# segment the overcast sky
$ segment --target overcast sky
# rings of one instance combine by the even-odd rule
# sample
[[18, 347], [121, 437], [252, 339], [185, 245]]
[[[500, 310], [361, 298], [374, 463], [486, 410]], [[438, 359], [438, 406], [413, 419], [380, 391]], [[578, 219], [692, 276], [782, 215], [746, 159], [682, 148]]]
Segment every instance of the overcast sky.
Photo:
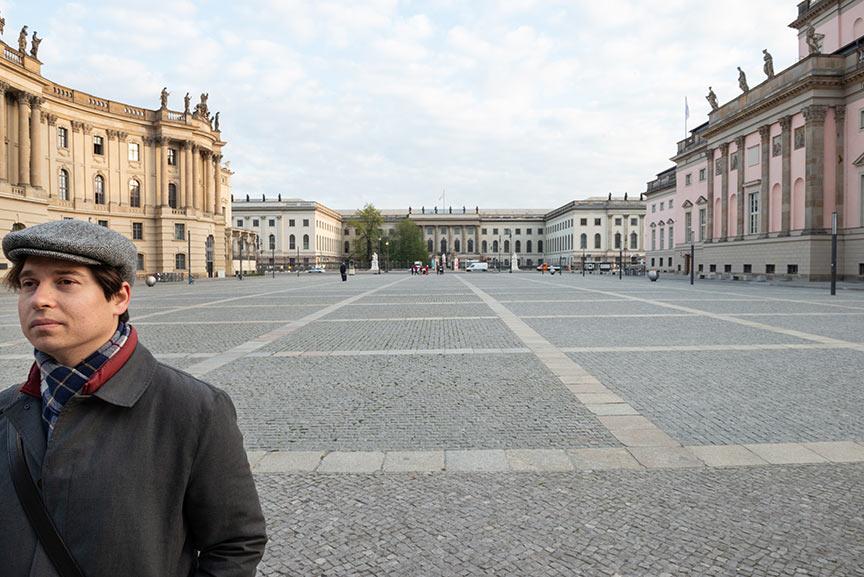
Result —
[[686, 0], [436, 0], [246, 0], [231, 2], [174, 0], [74, 2], [28, 0], [0, 1], [0, 12], [7, 22], [3, 40], [15, 47], [22, 24], [39, 31], [43, 75], [56, 82], [112, 100], [157, 109], [161, 87], [168, 86], [170, 108], [182, 111], [184, 93], [209, 92], [209, 109], [220, 112], [225, 158], [232, 163], [234, 195], [277, 195], [317, 200], [335, 208], [354, 208], [370, 202], [384, 209], [440, 205], [443, 190], [447, 205], [511, 208], [552, 208], [574, 199], [645, 191], [645, 183], [670, 165], [677, 141], [684, 137], [684, 98], [690, 99], [690, 129], [707, 120], [706, 88], [712, 84], [722, 104], [739, 93], [736, 66], [743, 66], [752, 87], [762, 81], [762, 48], [770, 49], [778, 72], [797, 60], [796, 33], [787, 26], [797, 16], [797, 0], [726, 0], [717, 3]]

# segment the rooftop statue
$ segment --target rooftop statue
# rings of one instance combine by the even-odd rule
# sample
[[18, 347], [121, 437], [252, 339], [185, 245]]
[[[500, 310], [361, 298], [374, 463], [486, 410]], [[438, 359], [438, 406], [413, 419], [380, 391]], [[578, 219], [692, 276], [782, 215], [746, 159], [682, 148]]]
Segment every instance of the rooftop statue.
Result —
[[32, 36], [31, 55], [33, 58], [37, 58], [38, 50], [42, 40], [42, 38], [39, 38], [36, 31], [34, 31]]
[[739, 86], [743, 92], [749, 91], [749, 87], [747, 82], [746, 75], [739, 65], [737, 68], [739, 72]]
[[168, 100], [169, 92], [167, 91], [167, 87], [163, 87], [163, 88], [160, 94], [160, 104], [162, 109], [166, 109], [168, 105]]
[[18, 42], [19, 46], [19, 50], [22, 54], [26, 52], [28, 26], [24, 25], [19, 34]]
[[814, 25], [810, 25], [807, 30], [806, 37], [806, 41], [809, 51], [809, 55], [817, 55], [821, 54], [822, 48], [822, 42], [825, 36], [824, 34], [816, 33]]
[[189, 115], [190, 113], [190, 102], [191, 100], [189, 92], [187, 92], [184, 97], [184, 115]]
[[767, 49], [763, 49], [763, 56], [764, 63], [763, 70], [769, 80], [775, 76], [773, 64], [773, 58]]
[[214, 122], [214, 130], [216, 131], [220, 131], [220, 116], [221, 112], [217, 112], [215, 115]]
[[1, 15], [0, 18], [0, 35], [2, 35], [5, 27], [5, 17], [4, 19]]
[[719, 110], [719, 107], [716, 94], [714, 93], [713, 88], [709, 85], [709, 92], [706, 98], [710, 105], [713, 111]]

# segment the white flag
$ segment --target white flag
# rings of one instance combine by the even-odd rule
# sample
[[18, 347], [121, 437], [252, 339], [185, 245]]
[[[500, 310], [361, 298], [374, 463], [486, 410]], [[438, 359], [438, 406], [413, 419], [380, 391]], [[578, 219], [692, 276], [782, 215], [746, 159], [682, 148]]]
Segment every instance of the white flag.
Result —
[[686, 96], [685, 97], [685, 120], [689, 119], [690, 114], [688, 100]]

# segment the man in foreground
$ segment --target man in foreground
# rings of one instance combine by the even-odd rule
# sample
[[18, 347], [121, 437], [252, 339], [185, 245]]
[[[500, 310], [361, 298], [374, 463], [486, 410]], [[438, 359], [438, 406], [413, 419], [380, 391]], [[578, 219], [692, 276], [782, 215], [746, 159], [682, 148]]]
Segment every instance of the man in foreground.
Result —
[[225, 392], [156, 361], [138, 339], [127, 314], [138, 254], [133, 244], [119, 233], [79, 220], [50, 222], [8, 234], [3, 240], [3, 252], [13, 265], [3, 282], [17, 294], [21, 330], [35, 349], [35, 360], [26, 382], [0, 392], [0, 573], [6, 577], [65, 575], [66, 560], [50, 542], [52, 534], [33, 520], [32, 498], [26, 510], [23, 487], [35, 487], [53, 526], [73, 562], [86, 577], [133, 575], [137, 577], [253, 577], [266, 543], [265, 524], [232, 403]]

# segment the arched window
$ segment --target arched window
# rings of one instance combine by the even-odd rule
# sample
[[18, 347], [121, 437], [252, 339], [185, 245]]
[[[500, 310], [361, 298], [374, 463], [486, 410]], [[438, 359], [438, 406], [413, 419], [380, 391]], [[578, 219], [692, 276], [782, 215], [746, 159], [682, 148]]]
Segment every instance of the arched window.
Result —
[[538, 240], [538, 247], [537, 252], [539, 253], [543, 253], [544, 251], [543, 242], [542, 240]]
[[494, 240], [492, 244], [492, 252], [494, 253], [498, 253], [499, 251], [499, 244], [497, 240]]
[[289, 237], [289, 249], [292, 250], [296, 249], [296, 241], [295, 236], [296, 235], [292, 234]]
[[303, 239], [303, 250], [309, 250], [309, 244], [310, 238], [308, 234], [304, 234]]
[[[527, 253], [531, 253], [532, 251], [532, 242], [531, 240], [527, 240], [526, 243], [526, 251]], [[530, 262], [529, 265], [530, 267]]]
[[486, 240], [483, 240], [481, 244], [481, 252], [483, 253], [487, 253], [488, 251], [488, 244]]
[[140, 183], [135, 179], [130, 179], [129, 182], [130, 206], [135, 207], [141, 207], [140, 196]]
[[515, 241], [515, 251], [516, 253], [520, 253], [521, 251], [521, 242], [522, 241], [519, 240]]
[[58, 195], [60, 200], [69, 201], [69, 174], [67, 170], [61, 169], [59, 173], [58, 188]]
[[96, 175], [94, 181], [94, 200], [96, 204], [105, 204], [105, 189], [104, 178], [100, 175]]
[[345, 241], [344, 244], [344, 253], [350, 253], [350, 241]]
[[596, 249], [600, 249], [601, 247], [601, 236], [598, 232], [594, 237], [594, 248]]
[[431, 238], [427, 240], [427, 250], [430, 254], [434, 252], [434, 242]]
[[509, 254], [510, 252], [510, 241], [508, 240], [504, 240], [504, 252]]
[[616, 232], [614, 239], [615, 247], [617, 249], [621, 249], [622, 247], [622, 236], [620, 232]]
[[470, 253], [474, 253], [474, 243], [473, 239], [468, 239], [467, 242], [467, 252]]
[[587, 234], [583, 232], [580, 236], [580, 248], [583, 249], [587, 249], [587, 245], [588, 243], [587, 238]]
[[168, 203], [170, 208], [177, 209], [177, 189], [175, 183], [169, 183], [168, 188]]
[[445, 238], [441, 238], [440, 241], [440, 253], [442, 254], [446, 254], [447, 252], [447, 239]]
[[269, 237], [269, 246], [270, 250], [274, 250], [276, 245], [276, 241], [275, 236], [274, 234], [270, 234]]
[[638, 248], [638, 236], [636, 232], [632, 232], [630, 235], [630, 248], [634, 250]]
[[461, 252], [461, 243], [460, 239], [455, 239], [454, 242], [454, 251], [458, 253]]

